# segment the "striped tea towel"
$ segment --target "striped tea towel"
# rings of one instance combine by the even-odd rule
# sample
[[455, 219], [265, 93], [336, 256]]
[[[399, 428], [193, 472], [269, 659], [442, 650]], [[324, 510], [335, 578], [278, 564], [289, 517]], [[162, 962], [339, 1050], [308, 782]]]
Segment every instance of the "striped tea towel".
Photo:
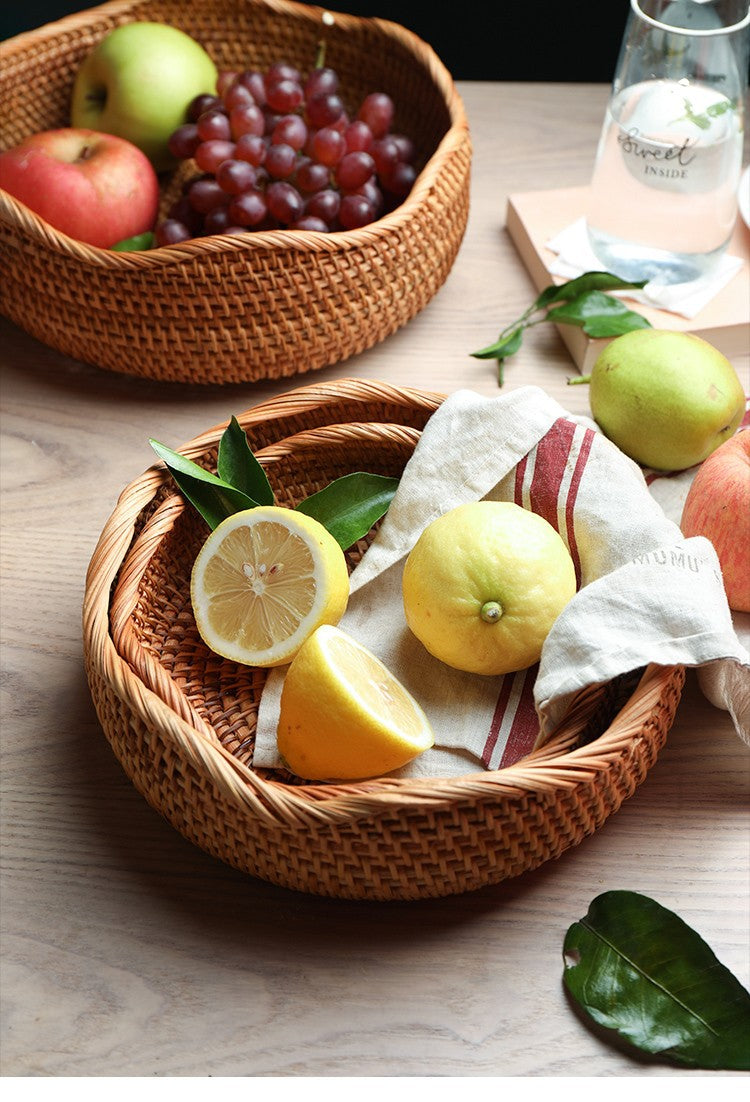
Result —
[[[705, 539], [685, 540], [649, 493], [642, 472], [586, 420], [572, 417], [540, 388], [523, 387], [489, 400], [464, 389], [451, 394], [431, 417], [403, 473], [397, 493], [373, 543], [351, 575], [351, 602], [339, 626], [371, 649], [417, 698], [432, 723], [437, 745], [398, 772], [402, 776], [456, 775], [483, 768], [496, 769], [517, 761], [545, 739], [563, 717], [573, 695], [585, 686], [601, 683], [650, 663], [698, 665], [714, 659], [736, 663], [750, 673], [750, 658], [734, 634], [714, 549]], [[513, 501], [542, 515], [559, 531], [572, 554], [580, 589], [552, 628], [538, 666], [503, 677], [489, 677], [456, 671], [431, 656], [409, 631], [403, 614], [401, 578], [405, 558], [426, 525], [458, 504], [483, 499]], [[275, 737], [284, 667], [270, 671], [260, 703], [254, 762], [259, 768], [280, 766]], [[750, 742], [750, 715], [743, 733]]]

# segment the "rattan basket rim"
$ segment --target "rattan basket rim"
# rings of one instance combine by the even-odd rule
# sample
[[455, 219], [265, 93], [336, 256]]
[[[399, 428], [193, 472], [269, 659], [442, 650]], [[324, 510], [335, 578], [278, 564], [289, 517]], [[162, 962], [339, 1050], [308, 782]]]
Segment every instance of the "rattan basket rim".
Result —
[[[364, 17], [335, 12], [336, 24], [344, 28], [376, 27], [384, 37], [404, 45], [426, 69], [445, 102], [452, 123], [418, 176], [409, 194], [397, 208], [369, 225], [359, 229], [338, 231], [334, 234], [292, 230], [258, 231], [242, 236], [221, 234], [139, 252], [116, 252], [83, 243], [56, 229], [14, 197], [0, 189], [0, 220], [56, 251], [83, 264], [114, 270], [146, 270], [177, 265], [211, 254], [249, 254], [275, 247], [305, 254], [342, 252], [364, 247], [372, 241], [396, 233], [429, 195], [442, 168], [458, 148], [470, 143], [469, 126], [463, 102], [446, 67], [429, 44], [400, 24], [376, 17]], [[109, 0], [109, 2], [13, 37], [0, 44], [0, 65], [18, 50], [52, 41], [60, 32], [87, 26], [94, 17], [126, 15], [134, 6], [134, 0]], [[245, 0], [252, 6], [260, 6], [310, 22], [319, 23], [325, 8], [298, 3], [294, 0]]]
[[[114, 643], [111, 620], [112, 586], [137, 587], [140, 567], [128, 558], [138, 517], [170, 478], [162, 464], [155, 464], [123, 490], [99, 538], [87, 572], [83, 612], [83, 631], [87, 665], [94, 669], [127, 705], [170, 740], [233, 801], [270, 823], [322, 820], [339, 823], [384, 814], [394, 807], [426, 808], [490, 796], [552, 795], [593, 781], [597, 775], [623, 761], [670, 685], [682, 674], [678, 667], [648, 666], [635, 691], [597, 740], [570, 750], [570, 743], [553, 736], [551, 742], [518, 763], [497, 771], [479, 771], [452, 778], [385, 778], [348, 784], [291, 786], [261, 777], [225, 749], [204, 722], [175, 708], [135, 674]], [[337, 397], [361, 399], [365, 409], [369, 398], [417, 404], [423, 409], [434, 409], [440, 395], [351, 379], [305, 387], [257, 406], [238, 418], [243, 427], [289, 413], [315, 409]], [[362, 422], [296, 433], [256, 453], [262, 462], [298, 446], [364, 433], [386, 437], [395, 427], [403, 441], [403, 426]], [[170, 494], [151, 519], [150, 530], [140, 540], [147, 556], [185, 506], [181, 498]], [[201, 434], [179, 450], [195, 459], [217, 444], [225, 423]], [[593, 689], [579, 698], [568, 721], [570, 731], [590, 704]]]

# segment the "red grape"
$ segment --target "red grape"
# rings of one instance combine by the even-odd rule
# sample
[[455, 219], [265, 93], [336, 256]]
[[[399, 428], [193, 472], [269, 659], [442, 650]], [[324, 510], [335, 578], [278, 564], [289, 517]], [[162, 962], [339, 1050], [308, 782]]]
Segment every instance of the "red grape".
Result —
[[347, 152], [364, 151], [368, 153], [373, 142], [373, 135], [368, 125], [361, 120], [357, 119], [348, 124], [344, 133], [346, 144]]
[[328, 188], [317, 192], [308, 199], [305, 205], [305, 213], [310, 216], [319, 217], [329, 225], [333, 224], [338, 215], [341, 199], [340, 193], [332, 188]]
[[180, 160], [191, 158], [200, 143], [200, 139], [195, 123], [186, 123], [175, 130], [171, 135], [168, 141], [168, 147], [173, 156]]
[[235, 143], [228, 141], [213, 140], [200, 143], [194, 155], [197, 166], [206, 172], [215, 173], [222, 162], [234, 156], [235, 148]]
[[293, 80], [281, 79], [270, 83], [266, 82], [266, 98], [268, 106], [273, 110], [285, 114], [291, 112], [302, 105], [304, 101], [304, 95], [301, 85]]
[[212, 109], [201, 115], [196, 124], [197, 133], [201, 141], [208, 141], [217, 140], [228, 141], [231, 136], [230, 121], [224, 110]]
[[221, 163], [216, 173], [216, 179], [223, 191], [230, 195], [237, 195], [256, 186], [257, 175], [254, 167], [245, 160], [235, 159], [229, 159]]
[[281, 181], [287, 179], [295, 172], [297, 161], [297, 153], [290, 145], [284, 143], [269, 145], [264, 164], [270, 176]]
[[385, 190], [398, 197], [405, 197], [410, 191], [416, 178], [416, 170], [412, 165], [399, 162], [390, 170], [382, 182]]
[[344, 190], [352, 190], [358, 188], [375, 173], [375, 163], [372, 157], [367, 153], [361, 151], [346, 154], [336, 167], [335, 176], [337, 184]]
[[345, 229], [352, 229], [359, 228], [372, 222], [375, 216], [375, 212], [372, 204], [365, 196], [357, 194], [349, 194], [342, 197], [339, 212], [339, 220]]
[[228, 209], [229, 216], [235, 224], [243, 226], [256, 226], [264, 220], [267, 214], [267, 206], [266, 199], [260, 191], [250, 190], [234, 198], [230, 203]]
[[388, 173], [400, 160], [398, 144], [391, 137], [388, 136], [374, 140], [369, 151], [374, 161], [376, 170], [379, 176], [382, 177]]
[[306, 114], [309, 124], [316, 128], [328, 126], [336, 122], [344, 113], [345, 108], [341, 97], [335, 93], [324, 93], [312, 97], [306, 104]]
[[219, 73], [216, 84], [218, 96], [221, 97], [238, 78], [237, 72], [224, 70]]
[[390, 128], [394, 115], [394, 105], [392, 99], [386, 93], [375, 92], [366, 96], [358, 112], [358, 118], [366, 123], [376, 138], [384, 136]]
[[219, 96], [209, 94], [205, 93], [197, 96], [189, 103], [186, 116], [188, 122], [196, 123], [200, 115], [211, 109], [222, 106]]
[[283, 224], [288, 224], [297, 220], [302, 216], [304, 209], [304, 203], [299, 193], [292, 185], [285, 181], [274, 181], [267, 186], [266, 197], [269, 212]]
[[159, 224], [155, 231], [156, 245], [163, 246], [180, 243], [190, 239], [195, 236], [188, 227], [174, 219], [166, 219]]
[[395, 142], [399, 150], [399, 159], [404, 162], [410, 163], [414, 160], [415, 152], [414, 143], [408, 136], [401, 134], [391, 134], [390, 139]]
[[267, 150], [267, 143], [260, 135], [246, 133], [239, 136], [236, 143], [235, 153], [236, 158], [249, 162], [252, 165], [257, 167], [265, 161]]
[[330, 232], [330, 227], [321, 219], [313, 216], [303, 215], [303, 217], [289, 226], [290, 229], [294, 229], [321, 232]]
[[260, 136], [264, 135], [265, 121], [262, 109], [255, 104], [248, 104], [233, 108], [229, 117], [232, 137], [236, 140], [246, 133]]
[[249, 89], [243, 84], [236, 80], [224, 93], [222, 97], [223, 103], [227, 110], [230, 111], [238, 107], [248, 106], [255, 103], [255, 98]]
[[309, 193], [317, 192], [329, 186], [330, 180], [330, 171], [326, 165], [309, 160], [297, 166], [295, 181], [300, 190]]
[[296, 114], [289, 114], [281, 117], [274, 127], [271, 137], [273, 144], [287, 144], [298, 151], [304, 147], [308, 136], [308, 129], [302, 117]]
[[203, 214], [226, 202], [226, 194], [216, 179], [208, 177], [196, 180], [191, 185], [187, 193], [187, 197], [192, 208], [196, 211]]
[[283, 80], [287, 80], [301, 84], [302, 82], [302, 75], [296, 66], [287, 61], [279, 61], [272, 64], [267, 70], [265, 76], [266, 85]]
[[331, 167], [339, 163], [346, 152], [346, 143], [344, 137], [331, 126], [325, 126], [315, 132], [310, 147], [311, 156], [321, 164]]
[[265, 83], [263, 74], [257, 70], [247, 70], [240, 74], [238, 79], [241, 84], [249, 89], [257, 105], [262, 106], [266, 103]]
[[206, 213], [204, 221], [204, 231], [208, 234], [216, 234], [225, 232], [232, 223], [227, 206], [217, 207]]
[[306, 99], [310, 99], [317, 95], [336, 92], [339, 85], [339, 80], [338, 75], [333, 69], [325, 67], [321, 67], [315, 69], [310, 73], [304, 86], [304, 90]]

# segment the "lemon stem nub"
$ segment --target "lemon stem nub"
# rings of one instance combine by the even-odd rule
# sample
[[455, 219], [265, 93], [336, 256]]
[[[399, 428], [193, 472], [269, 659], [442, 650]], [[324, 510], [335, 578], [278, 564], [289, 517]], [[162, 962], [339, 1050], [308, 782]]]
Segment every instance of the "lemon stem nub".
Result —
[[482, 620], [491, 624], [498, 622], [501, 618], [503, 614], [502, 606], [496, 601], [488, 601], [483, 604], [480, 613]]

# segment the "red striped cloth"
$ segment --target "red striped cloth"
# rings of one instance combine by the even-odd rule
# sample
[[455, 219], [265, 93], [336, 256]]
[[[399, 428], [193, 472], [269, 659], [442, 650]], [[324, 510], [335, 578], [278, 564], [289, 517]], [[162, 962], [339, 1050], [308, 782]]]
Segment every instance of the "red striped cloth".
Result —
[[[575, 566], [577, 585], [581, 580], [581, 565], [575, 531], [575, 509], [578, 492], [595, 435], [593, 430], [577, 424], [568, 418], [560, 417], [535, 448], [518, 463], [514, 477], [514, 502], [540, 515], [550, 523], [566, 542]], [[490, 769], [500, 768], [518, 761], [532, 750], [540, 729], [533, 694], [539, 665], [503, 677], [482, 757], [483, 764]]]

